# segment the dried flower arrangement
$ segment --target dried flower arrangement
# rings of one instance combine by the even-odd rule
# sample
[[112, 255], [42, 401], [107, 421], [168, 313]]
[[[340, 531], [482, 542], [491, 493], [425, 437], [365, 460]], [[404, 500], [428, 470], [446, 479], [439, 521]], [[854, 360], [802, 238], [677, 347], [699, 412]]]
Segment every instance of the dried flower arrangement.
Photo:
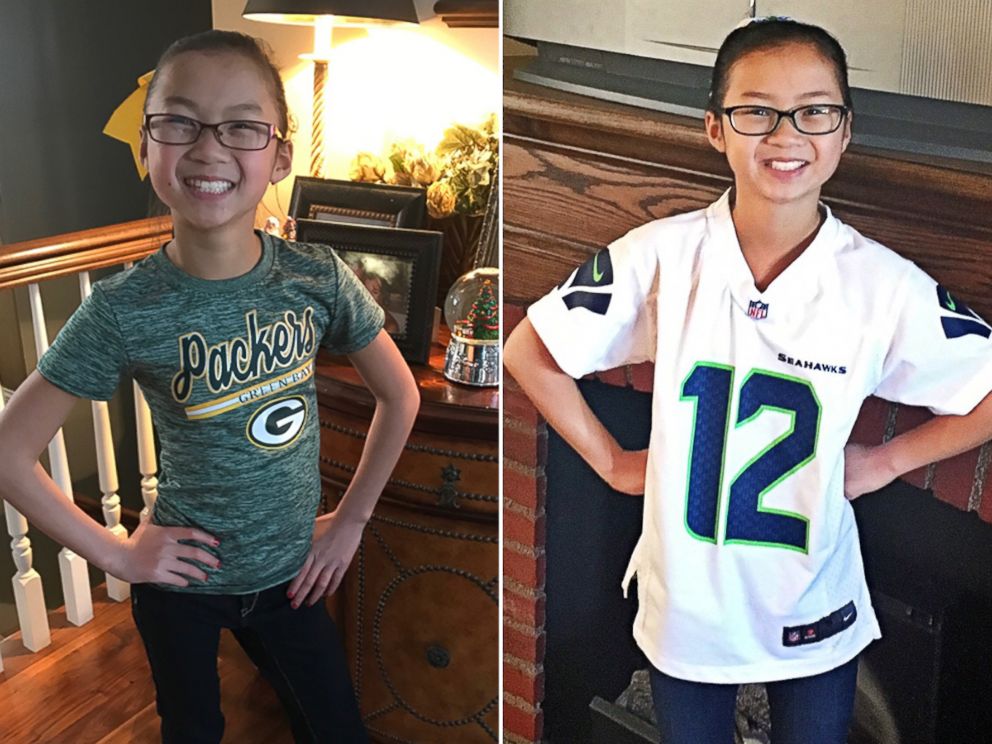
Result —
[[485, 209], [498, 161], [498, 137], [496, 114], [491, 114], [477, 127], [457, 123], [448, 128], [441, 142], [433, 152], [427, 150], [422, 144], [409, 140], [392, 143], [385, 158], [369, 152], [360, 152], [351, 163], [350, 177], [353, 181], [376, 182], [418, 186], [426, 189], [427, 209], [432, 218], [441, 218], [456, 214], [479, 214]]

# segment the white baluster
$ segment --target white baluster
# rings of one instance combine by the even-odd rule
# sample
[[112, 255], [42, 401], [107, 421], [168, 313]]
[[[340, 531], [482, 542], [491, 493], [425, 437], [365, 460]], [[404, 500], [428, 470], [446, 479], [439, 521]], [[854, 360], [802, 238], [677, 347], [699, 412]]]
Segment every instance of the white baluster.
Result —
[[[123, 540], [127, 538], [127, 530], [120, 522], [121, 509], [120, 504], [118, 478], [108, 404], [103, 401], [92, 401], [91, 405], [100, 485], [102, 511], [107, 529], [119, 539]], [[130, 597], [130, 585], [106, 572], [106, 585], [108, 596], [117, 601], [124, 601]], [[89, 273], [84, 271], [79, 274], [80, 293], [83, 301], [89, 296], [91, 289]]]
[[12, 554], [17, 571], [12, 580], [15, 601], [23, 645], [31, 651], [37, 651], [49, 645], [51, 641], [41, 577], [32, 565], [32, 550], [30, 541], [27, 536], [28, 526], [27, 520], [9, 504], [3, 503], [8, 532], [11, 537]]
[[[67, 620], [78, 626], [84, 624], [93, 618], [93, 612], [87, 561], [64, 546], [59, 553], [59, 563]], [[72, 485], [62, 430], [60, 428], [48, 447], [52, 479], [68, 498], [73, 501]], [[48, 348], [48, 338], [43, 306], [38, 285], [31, 283], [28, 287], [36, 349], [39, 360]]]
[[[144, 396], [138, 384], [133, 382], [138, 456], [141, 475], [141, 489], [144, 506], [140, 514], [141, 521], [148, 519], [158, 495], [157, 460], [154, 443], [154, 433], [151, 413]], [[124, 265], [125, 269], [129, 269], [134, 265], [131, 261]]]
[[157, 488], [158, 482], [157, 475], [157, 458], [155, 450], [153, 426], [150, 409], [138, 384], [133, 382], [137, 437], [137, 444], [139, 464], [139, 469], [141, 473], [141, 489], [144, 505], [140, 517], [143, 521], [149, 518], [158, 494]]
[[[27, 520], [9, 504], [4, 503], [4, 510], [8, 534], [12, 537], [11, 546], [13, 558], [17, 570], [12, 579], [13, 590], [23, 646], [35, 652], [50, 644], [51, 640], [44, 597], [41, 577], [32, 565], [32, 552], [30, 540], [27, 535], [28, 529]], [[4, 406], [2, 392], [0, 392], [0, 412]], [[0, 672], [4, 668], [0, 658]]]

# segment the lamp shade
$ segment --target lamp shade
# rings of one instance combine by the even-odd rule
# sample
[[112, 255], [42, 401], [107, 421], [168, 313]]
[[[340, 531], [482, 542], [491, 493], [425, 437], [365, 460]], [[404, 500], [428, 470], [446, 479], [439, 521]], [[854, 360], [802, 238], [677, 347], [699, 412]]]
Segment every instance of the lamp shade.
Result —
[[386, 21], [420, 23], [413, 0], [248, 0], [242, 15], [248, 20], [303, 25], [313, 25], [318, 16], [334, 16], [340, 21], [358, 23], [372, 23]]

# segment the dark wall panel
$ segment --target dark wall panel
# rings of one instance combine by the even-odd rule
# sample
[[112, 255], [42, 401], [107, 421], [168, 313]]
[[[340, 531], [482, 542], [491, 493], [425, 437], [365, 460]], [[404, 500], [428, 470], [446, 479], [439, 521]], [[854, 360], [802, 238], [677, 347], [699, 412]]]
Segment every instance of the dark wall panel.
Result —
[[[623, 597], [619, 586], [640, 531], [644, 497], [623, 495], [609, 488], [549, 426], [547, 477], [547, 582], [545, 734], [549, 741], [582, 744], [588, 741], [590, 721], [588, 706], [595, 695], [612, 700], [628, 686], [632, 672], [647, 665], [631, 636], [636, 606], [636, 585], [632, 583], [627, 601]], [[595, 381], [582, 381], [579, 388], [596, 414], [625, 449], [647, 448], [651, 417], [650, 394], [614, 387]]]
[[112, 111], [135, 89], [137, 77], [153, 68], [164, 47], [181, 36], [213, 27], [210, 0], [135, 1], [105, 0], [70, 1], [62, 0], [0, 0], [0, 240], [8, 243], [145, 217], [149, 198], [149, 185], [138, 179], [128, 146], [101, 133]]

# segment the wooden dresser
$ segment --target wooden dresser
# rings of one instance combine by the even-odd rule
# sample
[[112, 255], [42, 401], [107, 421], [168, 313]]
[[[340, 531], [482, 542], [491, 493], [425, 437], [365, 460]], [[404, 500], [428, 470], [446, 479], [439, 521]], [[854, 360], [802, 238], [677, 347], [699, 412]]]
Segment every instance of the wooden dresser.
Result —
[[[433, 346], [429, 365], [412, 367], [423, 399], [413, 432], [374, 513], [342, 588], [329, 600], [343, 637], [363, 715], [373, 741], [414, 743], [463, 742], [470, 744], [495, 741], [498, 724], [498, 481], [498, 391], [493, 388], [478, 389], [451, 383], [443, 378], [444, 345]], [[347, 360], [324, 355], [318, 357], [316, 380], [321, 431], [320, 463], [325, 509], [333, 509], [354, 472], [372, 416], [375, 401]]]

